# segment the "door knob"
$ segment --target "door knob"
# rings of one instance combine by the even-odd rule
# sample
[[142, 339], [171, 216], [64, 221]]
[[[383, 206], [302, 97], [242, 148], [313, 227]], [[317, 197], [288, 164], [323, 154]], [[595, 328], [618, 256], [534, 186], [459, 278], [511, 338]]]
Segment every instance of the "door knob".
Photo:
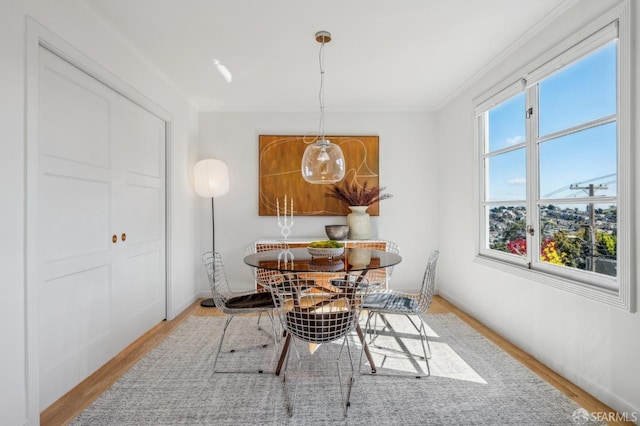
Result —
[[118, 237], [117, 239], [117, 235], [114, 234], [112, 237], [112, 241], [113, 243], [117, 243]]
[[124, 232], [121, 236], [121, 240], [124, 242], [126, 239], [127, 238], [125, 233]]

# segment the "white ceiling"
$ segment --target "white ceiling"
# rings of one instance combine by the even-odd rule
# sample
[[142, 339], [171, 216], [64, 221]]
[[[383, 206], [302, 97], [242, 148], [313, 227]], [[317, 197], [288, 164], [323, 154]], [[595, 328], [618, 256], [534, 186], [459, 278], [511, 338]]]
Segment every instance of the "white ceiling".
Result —
[[[232, 111], [310, 111], [319, 109], [318, 93], [320, 84], [319, 57], [320, 44], [314, 38], [315, 31], [328, 30], [334, 38], [325, 48], [325, 105], [327, 110], [370, 111], [423, 111], [437, 108], [468, 83], [488, 64], [551, 15], [565, 9], [572, 0], [324, 0], [315, 2], [298, 0], [84, 0], [101, 14], [199, 110]], [[233, 74], [233, 82], [227, 83], [212, 65], [215, 57]]]

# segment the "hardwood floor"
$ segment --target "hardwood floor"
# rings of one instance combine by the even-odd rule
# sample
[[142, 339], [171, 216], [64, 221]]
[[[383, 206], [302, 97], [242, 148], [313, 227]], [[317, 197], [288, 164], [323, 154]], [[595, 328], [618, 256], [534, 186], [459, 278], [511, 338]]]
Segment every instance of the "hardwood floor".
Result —
[[[123, 374], [181, 324], [188, 316], [224, 316], [216, 308], [202, 308], [198, 300], [171, 322], [163, 321], [126, 348], [113, 359], [41, 413], [40, 421], [43, 426], [55, 426], [67, 424], [116, 381]], [[615, 411], [572, 383], [563, 378], [500, 336], [441, 297], [435, 296], [429, 313], [453, 313], [495, 344], [525, 365], [589, 412], [601, 415], [608, 419], [616, 419]], [[630, 422], [611, 421], [609, 425], [634, 425]]]

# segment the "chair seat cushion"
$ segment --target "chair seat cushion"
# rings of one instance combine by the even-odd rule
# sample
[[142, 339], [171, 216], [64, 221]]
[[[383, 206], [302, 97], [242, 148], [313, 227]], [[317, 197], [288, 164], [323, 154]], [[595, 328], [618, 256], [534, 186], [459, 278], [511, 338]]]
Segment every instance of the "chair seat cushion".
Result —
[[[373, 289], [378, 288], [382, 286], [382, 283], [378, 282], [371, 282], [365, 283], [363, 282], [358, 285], [358, 289]], [[337, 278], [335, 279], [331, 279], [331, 284], [335, 286], [344, 286], [345, 279], [341, 278]]]
[[270, 292], [261, 292], [257, 293], [234, 297], [227, 301], [227, 307], [233, 309], [244, 309], [259, 308], [263, 307], [265, 308], [274, 307], [272, 296]]
[[[305, 291], [316, 285], [315, 280], [296, 280], [296, 284], [295, 284], [297, 291]], [[287, 280], [275, 284], [280, 291], [289, 293], [293, 292], [293, 285], [291, 281]]]
[[369, 310], [410, 311], [417, 309], [418, 305], [417, 301], [410, 298], [404, 297], [391, 293], [375, 293], [366, 297], [363, 302], [363, 309]]

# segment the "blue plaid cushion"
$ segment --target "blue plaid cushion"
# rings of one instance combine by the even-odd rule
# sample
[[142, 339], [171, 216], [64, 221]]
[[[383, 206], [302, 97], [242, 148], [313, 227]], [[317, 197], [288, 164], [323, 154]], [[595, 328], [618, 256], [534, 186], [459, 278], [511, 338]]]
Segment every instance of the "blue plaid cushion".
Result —
[[363, 304], [363, 309], [376, 310], [391, 310], [410, 311], [417, 308], [417, 301], [412, 299], [388, 293], [375, 293], [365, 297]]

